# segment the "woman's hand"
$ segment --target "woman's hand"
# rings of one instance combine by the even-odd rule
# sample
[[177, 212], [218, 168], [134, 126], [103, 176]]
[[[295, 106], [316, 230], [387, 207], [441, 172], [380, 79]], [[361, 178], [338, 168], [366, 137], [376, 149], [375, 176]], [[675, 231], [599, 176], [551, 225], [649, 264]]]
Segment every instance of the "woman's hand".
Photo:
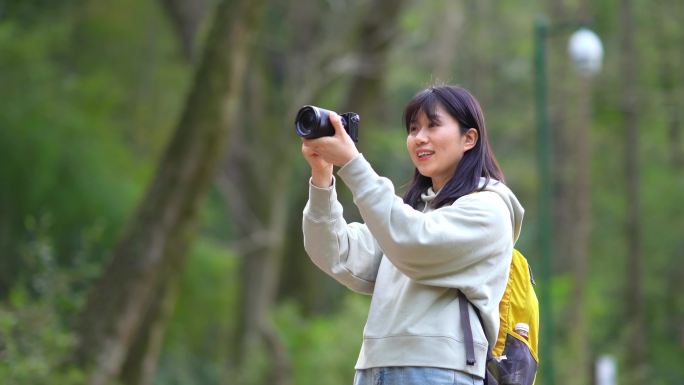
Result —
[[328, 162], [313, 150], [312, 146], [307, 145], [307, 140], [305, 139], [302, 145], [302, 153], [305, 159], [310, 165], [312, 172], [312, 182], [314, 186], [322, 188], [330, 187], [332, 182], [333, 164]]
[[[327, 136], [315, 139], [304, 139], [302, 150], [306, 159], [313, 168], [321, 166], [325, 163], [328, 165], [334, 165], [340, 167], [344, 165], [352, 159], [359, 153], [354, 143], [345, 130], [342, 124], [340, 116], [333, 112], [329, 113], [329, 119], [335, 130], [334, 136]], [[309, 154], [317, 154], [318, 161], [312, 163], [311, 159], [315, 158]]]

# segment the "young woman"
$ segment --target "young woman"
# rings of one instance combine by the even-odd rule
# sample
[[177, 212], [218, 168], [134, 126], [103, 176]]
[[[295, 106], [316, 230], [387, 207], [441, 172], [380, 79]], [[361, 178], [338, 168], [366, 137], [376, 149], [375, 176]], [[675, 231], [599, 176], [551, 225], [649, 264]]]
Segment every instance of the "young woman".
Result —
[[[484, 117], [478, 102], [466, 89], [453, 86], [435, 86], [417, 93], [404, 110], [408, 153], [416, 169], [413, 181], [403, 199], [397, 196], [393, 185], [389, 180], [378, 175], [358, 151], [342, 126], [339, 116], [331, 114], [330, 119], [336, 131], [334, 136], [303, 141], [302, 152], [311, 169], [309, 200], [304, 210], [303, 223], [305, 249], [314, 263], [325, 272], [354, 291], [373, 295], [360, 354], [356, 366], [355, 384], [481, 384], [489, 345], [494, 346], [499, 326], [498, 304], [505, 290], [513, 246], [520, 232], [524, 210], [514, 195], [503, 183], [504, 178], [488, 142]], [[336, 198], [333, 166], [341, 167], [337, 173], [351, 191], [364, 223], [345, 223], [341, 205]], [[475, 364], [468, 364], [459, 312], [458, 290], [469, 299], [468, 311], [474, 342]]]

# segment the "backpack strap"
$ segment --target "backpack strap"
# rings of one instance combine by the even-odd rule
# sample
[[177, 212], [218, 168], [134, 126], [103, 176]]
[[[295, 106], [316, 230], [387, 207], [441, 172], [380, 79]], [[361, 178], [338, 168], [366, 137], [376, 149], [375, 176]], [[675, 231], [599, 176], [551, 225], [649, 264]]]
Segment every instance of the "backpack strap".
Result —
[[459, 290], [458, 296], [459, 298], [460, 318], [464, 336], [465, 347], [466, 351], [466, 361], [467, 365], [472, 366], [476, 364], [474, 349], [474, 344], [468, 309], [468, 301], [464, 294]]

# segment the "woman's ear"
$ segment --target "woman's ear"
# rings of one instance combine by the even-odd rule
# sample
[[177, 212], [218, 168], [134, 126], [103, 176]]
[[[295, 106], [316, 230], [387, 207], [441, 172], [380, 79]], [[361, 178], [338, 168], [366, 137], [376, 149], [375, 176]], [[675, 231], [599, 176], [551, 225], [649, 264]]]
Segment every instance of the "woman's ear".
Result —
[[464, 150], [467, 151], [473, 148], [476, 144], [479, 138], [479, 132], [474, 128], [469, 128], [463, 136], [464, 136]]

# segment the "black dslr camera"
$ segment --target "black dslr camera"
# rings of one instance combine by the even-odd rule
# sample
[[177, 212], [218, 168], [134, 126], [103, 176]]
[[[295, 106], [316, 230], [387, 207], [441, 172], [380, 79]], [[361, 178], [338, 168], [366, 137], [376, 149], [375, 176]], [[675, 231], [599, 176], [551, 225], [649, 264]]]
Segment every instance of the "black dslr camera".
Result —
[[[295, 121], [295, 128], [297, 135], [304, 138], [313, 139], [325, 136], [333, 136], [335, 131], [329, 120], [329, 114], [331, 111], [314, 106], [304, 106], [298, 111]], [[340, 115], [342, 123], [344, 128], [354, 142], [358, 142], [358, 128], [360, 120], [359, 115], [353, 112], [348, 112]]]

